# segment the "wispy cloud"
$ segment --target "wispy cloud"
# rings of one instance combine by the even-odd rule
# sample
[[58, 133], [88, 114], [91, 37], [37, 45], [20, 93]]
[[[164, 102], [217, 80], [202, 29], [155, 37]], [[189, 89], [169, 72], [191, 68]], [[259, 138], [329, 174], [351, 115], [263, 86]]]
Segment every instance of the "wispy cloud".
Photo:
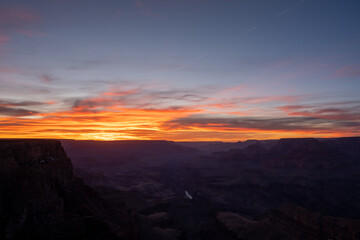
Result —
[[27, 116], [37, 114], [38, 112], [27, 109], [20, 108], [6, 107], [0, 106], [0, 117], [1, 115], [17, 117], [22, 116]]
[[360, 118], [360, 102], [358, 102], [357, 105], [347, 106], [343, 106], [342, 108], [338, 108], [329, 106], [324, 107], [324, 106], [300, 105], [296, 105], [282, 106], [278, 108], [282, 110], [290, 116], [296, 116], [311, 117], [321, 119], [335, 120], [342, 121], [347, 121], [349, 120], [354, 121], [358, 121]]
[[[203, 89], [168, 89], [164, 87], [156, 88], [149, 86], [134, 86], [118, 85], [92, 96], [80, 98], [70, 98], [56, 99], [62, 103], [16, 100], [0, 100], [0, 134], [4, 137], [42, 137], [88, 139], [140, 139], [207, 140], [240, 140], [246, 138], [266, 138], [312, 136], [325, 137], [358, 135], [360, 123], [358, 119], [359, 105], [357, 101], [331, 102], [321, 104], [301, 104], [301, 102], [312, 98], [306, 95], [281, 95], [250, 97], [239, 97], [238, 93], [244, 90], [241, 86], [228, 87], [223, 89], [215, 88]], [[263, 105], [268, 105], [264, 110]]]
[[0, 106], [5, 107], [22, 107], [33, 106], [37, 106], [41, 105], [48, 104], [47, 102], [27, 101], [20, 101], [2, 100], [0, 98]]
[[72, 108], [79, 110], [81, 109], [90, 110], [101, 110], [108, 109], [112, 110], [117, 108], [140, 109], [147, 111], [159, 111], [163, 110], [165, 111], [169, 110], [176, 111], [190, 110], [194, 111], [196, 108], [194, 103], [198, 103], [207, 99], [207, 98], [190, 91], [185, 91], [177, 90], [179, 91], [167, 90], [152, 90], [139, 88], [131, 89], [121, 89], [115, 88], [110, 91], [105, 92], [96, 97], [91, 98], [79, 99], [74, 100]]
[[164, 19], [167, 17], [161, 14], [156, 13], [150, 8], [149, 3], [144, 1], [145, 0], [135, 0], [134, 3], [138, 10], [140, 14], [144, 15], [145, 16], [151, 17], [153, 18]]
[[56, 78], [52, 75], [50, 74], [43, 74], [40, 76], [40, 80], [45, 83], [49, 83], [55, 81]]
[[360, 76], [360, 64], [350, 64], [352, 65], [347, 65], [340, 68], [336, 70], [335, 71], [329, 78], [341, 79], [342, 78], [351, 78]]
[[40, 114], [41, 113], [37, 110], [34, 109], [40, 108], [47, 105], [52, 105], [53, 103], [54, 102], [49, 102], [29, 101], [20, 101], [8, 100], [0, 99], [0, 115], [9, 117], [16, 117], [31, 116]]
[[0, 44], [4, 44], [10, 40], [13, 33], [18, 33], [30, 37], [40, 36], [44, 36], [45, 34], [36, 31], [32, 29], [32, 25], [41, 21], [41, 16], [33, 11], [33, 10], [27, 7], [22, 6], [10, 7], [5, 7], [0, 5]]
[[0, 35], [0, 45], [7, 43], [9, 41], [10, 37], [5, 35]]
[[[163, 124], [166, 129], [190, 129], [195, 128], [220, 129], [224, 131], [228, 130], [231, 131], [237, 130], [238, 131], [250, 129], [272, 131], [276, 130], [287, 131], [312, 130], [325, 130], [329, 131], [333, 127], [341, 127], [348, 126], [348, 124], [342, 124], [341, 122], [331, 121], [326, 121], [326, 120], [313, 117], [284, 117], [278, 118], [256, 117], [238, 117], [230, 116], [226, 117], [222, 116], [194, 115], [187, 117], [174, 119]], [[360, 126], [360, 122], [353, 122], [355, 126]]]

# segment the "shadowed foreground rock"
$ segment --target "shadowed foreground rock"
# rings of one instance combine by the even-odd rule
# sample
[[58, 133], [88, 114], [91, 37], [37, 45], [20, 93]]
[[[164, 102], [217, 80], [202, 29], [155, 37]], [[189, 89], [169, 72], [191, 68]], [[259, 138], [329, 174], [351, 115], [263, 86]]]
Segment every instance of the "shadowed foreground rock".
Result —
[[63, 149], [60, 142], [51, 140], [0, 140], [0, 239], [102, 239], [117, 239], [110, 231], [107, 225], [100, 219], [100, 215], [106, 215], [106, 208], [104, 204], [91, 189], [83, 184], [81, 180], [73, 176], [72, 165], [70, 160]]

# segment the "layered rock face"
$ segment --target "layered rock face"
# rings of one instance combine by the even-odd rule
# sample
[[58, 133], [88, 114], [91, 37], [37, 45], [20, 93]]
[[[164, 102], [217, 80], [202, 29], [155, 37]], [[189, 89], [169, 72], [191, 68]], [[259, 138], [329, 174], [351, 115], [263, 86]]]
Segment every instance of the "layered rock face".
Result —
[[233, 239], [245, 239], [252, 240], [261, 239], [265, 240], [269, 239], [295, 239], [313, 240], [320, 239], [347, 239], [356, 240], [360, 238], [360, 221], [351, 219], [339, 218], [325, 216], [319, 213], [309, 211], [303, 208], [289, 204], [287, 204], [278, 209], [272, 210], [264, 214], [255, 220], [251, 220], [238, 214], [230, 212], [222, 212], [217, 214], [217, 223], [220, 229], [226, 233], [226, 235]]
[[91, 189], [87, 187], [78, 179], [73, 176], [72, 165], [70, 160], [63, 149], [60, 142], [52, 140], [0, 140], [0, 239], [84, 239], [98, 239], [102, 236], [106, 236], [110, 239], [114, 238], [106, 224], [98, 217], [100, 213], [106, 211], [101, 201]]

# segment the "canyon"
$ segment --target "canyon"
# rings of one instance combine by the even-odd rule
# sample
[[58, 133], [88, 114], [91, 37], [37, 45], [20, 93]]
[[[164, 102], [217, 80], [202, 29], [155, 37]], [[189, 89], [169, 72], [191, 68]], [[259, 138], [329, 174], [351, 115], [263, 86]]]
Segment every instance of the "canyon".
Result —
[[269, 140], [252, 140], [234, 143], [212, 142], [130, 141], [110, 141], [106, 142], [65, 140], [0, 139], [0, 239], [195, 239], [352, 239], [360, 239], [360, 137], [349, 138], [319, 139], [312, 138]]

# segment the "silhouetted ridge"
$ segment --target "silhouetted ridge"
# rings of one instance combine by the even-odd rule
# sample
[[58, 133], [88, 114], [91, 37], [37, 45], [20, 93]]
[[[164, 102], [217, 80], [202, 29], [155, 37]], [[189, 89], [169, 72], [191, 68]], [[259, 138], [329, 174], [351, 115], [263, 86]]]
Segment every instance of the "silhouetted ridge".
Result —
[[285, 154], [296, 152], [312, 152], [323, 151], [324, 149], [324, 145], [319, 141], [313, 138], [300, 138], [294, 139], [288, 138], [290, 139], [280, 139], [276, 145], [272, 148], [272, 150], [280, 153]]
[[68, 154], [71, 158], [75, 167], [86, 164], [90, 165], [99, 164], [106, 164], [112, 166], [126, 162], [133, 161], [143, 158], [151, 159], [160, 158], [182, 158], [199, 154], [197, 149], [181, 145], [171, 141], [157, 140], [137, 140], [115, 141], [88, 141], [66, 140], [61, 140]]

